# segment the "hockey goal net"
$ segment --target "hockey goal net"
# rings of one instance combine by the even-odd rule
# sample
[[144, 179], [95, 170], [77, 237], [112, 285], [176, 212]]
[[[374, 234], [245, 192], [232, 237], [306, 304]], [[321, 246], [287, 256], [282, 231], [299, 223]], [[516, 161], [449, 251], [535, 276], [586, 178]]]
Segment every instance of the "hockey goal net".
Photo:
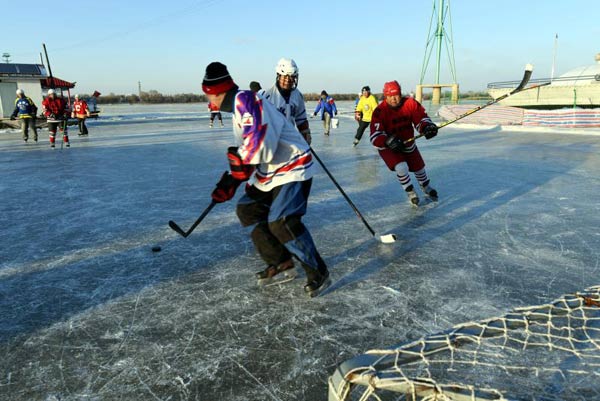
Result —
[[446, 331], [387, 349], [373, 350], [342, 363], [329, 379], [329, 401], [443, 400], [600, 400], [600, 286], [594, 286], [580, 292], [565, 295], [548, 304], [518, 308], [503, 316], [458, 325]]

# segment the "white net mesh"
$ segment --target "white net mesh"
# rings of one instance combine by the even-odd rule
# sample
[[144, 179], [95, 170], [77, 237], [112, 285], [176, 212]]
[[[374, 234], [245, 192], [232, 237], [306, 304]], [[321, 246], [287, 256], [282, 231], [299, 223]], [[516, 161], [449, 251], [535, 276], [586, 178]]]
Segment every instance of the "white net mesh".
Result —
[[458, 325], [447, 331], [384, 350], [371, 350], [340, 365], [329, 381], [329, 401], [354, 400], [539, 400], [600, 400], [600, 286], [595, 286], [574, 294], [566, 295], [548, 304], [515, 309], [504, 316]]

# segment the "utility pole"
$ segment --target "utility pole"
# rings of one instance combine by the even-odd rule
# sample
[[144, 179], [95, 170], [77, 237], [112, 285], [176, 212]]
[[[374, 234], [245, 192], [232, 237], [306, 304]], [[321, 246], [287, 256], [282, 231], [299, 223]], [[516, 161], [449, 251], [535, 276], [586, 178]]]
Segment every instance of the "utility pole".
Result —
[[6, 63], [9, 63], [10, 59], [10, 54], [5, 52], [6, 53], [3, 53], [2, 57], [4, 58]]
[[141, 81], [138, 81], [138, 95], [141, 99], [141, 97], [142, 92]]

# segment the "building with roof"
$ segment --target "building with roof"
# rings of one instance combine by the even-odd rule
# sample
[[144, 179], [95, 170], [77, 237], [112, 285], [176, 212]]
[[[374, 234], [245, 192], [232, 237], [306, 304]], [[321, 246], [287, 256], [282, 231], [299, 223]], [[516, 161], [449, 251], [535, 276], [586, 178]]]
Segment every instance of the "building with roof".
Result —
[[[600, 52], [595, 57], [596, 63], [575, 68], [556, 78], [549, 78], [530, 80], [531, 85], [551, 83], [546, 85], [516, 93], [499, 102], [501, 105], [537, 109], [553, 109], [570, 107], [587, 108], [600, 108]], [[488, 92], [492, 98], [497, 99], [513, 90], [519, 82], [498, 82], [488, 84]]]
[[28, 64], [0, 63], [0, 118], [9, 118], [15, 108], [16, 90], [19, 88], [24, 90], [26, 96], [30, 97], [40, 110], [43, 98], [43, 94], [49, 89], [69, 90], [75, 86], [75, 84], [56, 77], [50, 77], [44, 65], [40, 64]]

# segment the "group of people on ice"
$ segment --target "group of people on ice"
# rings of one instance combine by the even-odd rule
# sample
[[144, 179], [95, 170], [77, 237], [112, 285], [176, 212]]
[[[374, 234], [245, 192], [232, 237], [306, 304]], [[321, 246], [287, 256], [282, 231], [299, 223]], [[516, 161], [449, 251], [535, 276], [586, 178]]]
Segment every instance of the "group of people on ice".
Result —
[[[303, 95], [298, 89], [299, 70], [294, 60], [284, 58], [277, 62], [275, 84], [265, 91], [254, 81], [251, 90], [240, 90], [223, 63], [211, 62], [206, 68], [202, 88], [210, 103], [220, 111], [232, 113], [232, 123], [235, 145], [228, 148], [227, 153], [230, 169], [224, 172], [212, 193], [213, 203], [225, 202], [233, 198], [238, 187], [246, 181], [245, 193], [237, 203], [236, 212], [242, 226], [251, 228], [251, 238], [258, 253], [267, 266], [255, 274], [260, 286], [292, 280], [297, 275], [294, 259], [301, 265], [307, 279], [304, 289], [310, 297], [316, 296], [330, 285], [329, 271], [302, 219], [306, 211], [315, 167], [311, 143], [311, 135]], [[408, 173], [414, 174], [424, 195], [437, 201], [437, 192], [430, 184], [423, 160], [414, 140], [414, 129], [429, 139], [436, 136], [438, 127], [431, 121], [422, 105], [413, 98], [401, 95], [401, 87], [397, 81], [385, 82], [383, 89], [384, 100], [378, 105], [367, 86], [363, 88], [363, 98], [357, 103], [356, 114], [359, 124], [355, 144], [359, 141], [366, 128], [370, 127], [370, 139], [388, 168], [394, 172], [412, 204], [418, 205], [419, 199]], [[324, 90], [313, 116], [320, 112], [325, 122], [338, 113], [333, 101]]]
[[[56, 136], [58, 131], [62, 136], [63, 142], [66, 147], [70, 147], [67, 124], [69, 116], [78, 120], [79, 136], [88, 136], [88, 130], [84, 120], [90, 116], [90, 111], [87, 102], [76, 95], [70, 109], [64, 98], [57, 95], [54, 89], [49, 89], [46, 97], [42, 102], [43, 115], [46, 117], [48, 126], [50, 146], [55, 149]], [[29, 136], [29, 130], [31, 132], [34, 142], [38, 143], [38, 136], [36, 124], [37, 114], [38, 108], [30, 97], [26, 96], [23, 89], [17, 89], [16, 93], [15, 108], [11, 116], [11, 120], [19, 119], [21, 122], [22, 139], [27, 143]]]

